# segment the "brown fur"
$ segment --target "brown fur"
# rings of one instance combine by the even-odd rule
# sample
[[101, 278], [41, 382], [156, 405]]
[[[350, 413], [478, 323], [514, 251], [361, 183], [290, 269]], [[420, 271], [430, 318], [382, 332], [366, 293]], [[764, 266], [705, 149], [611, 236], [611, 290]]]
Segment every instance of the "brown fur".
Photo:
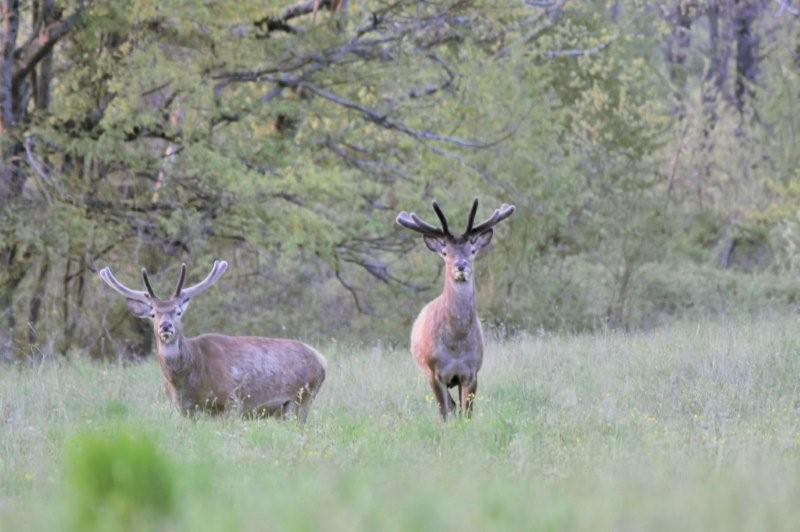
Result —
[[167, 395], [183, 414], [192, 414], [198, 411], [217, 413], [229, 410], [235, 410], [246, 416], [270, 416], [285, 417], [295, 414], [300, 421], [305, 421], [310, 407], [326, 377], [326, 359], [311, 347], [298, 341], [258, 337], [235, 337], [216, 334], [206, 334], [191, 338], [184, 337], [181, 317], [188, 307], [189, 301], [217, 282], [227, 268], [227, 262], [216, 260], [209, 276], [195, 286], [183, 289], [185, 264], [174, 297], [165, 300], [155, 297], [145, 270], [142, 275], [148, 292], [132, 290], [121, 284], [106, 267], [99, 272], [101, 279], [110, 287], [127, 298], [128, 307], [138, 317], [152, 319], [157, 345], [157, 352], [165, 382]]
[[215, 413], [234, 408], [246, 415], [259, 415], [284, 416], [295, 414], [304, 421], [309, 408], [325, 378], [325, 358], [310, 347], [298, 341], [248, 336], [233, 337], [216, 334], [206, 334], [193, 338], [177, 337], [171, 346], [165, 346], [159, 338], [158, 355], [168, 394], [177, 407], [186, 415], [200, 409]]
[[294, 414], [304, 422], [311, 404], [326, 376], [325, 358], [312, 348], [298, 341], [257, 337], [234, 337], [215, 334], [205, 334], [194, 338], [178, 337], [168, 346], [158, 339], [158, 355], [168, 395], [176, 406], [185, 414], [201, 410], [216, 413], [234, 408], [245, 415], [285, 417]]
[[433, 201], [433, 209], [441, 223], [441, 228], [437, 228], [413, 213], [401, 212], [396, 219], [398, 224], [423, 235], [428, 248], [439, 255], [445, 261], [445, 279], [443, 293], [424, 307], [416, 319], [411, 332], [411, 350], [416, 362], [425, 374], [438, 403], [441, 416], [445, 420], [456, 405], [449, 392], [449, 388], [458, 387], [459, 406], [462, 413], [471, 416], [474, 401], [477, 390], [477, 376], [483, 361], [483, 335], [480, 322], [477, 316], [473, 272], [473, 263], [478, 252], [489, 244], [493, 235], [493, 226], [513, 214], [514, 206], [506, 204], [495, 210], [491, 217], [478, 225], [474, 224], [479, 202], [475, 199], [469, 215], [466, 231], [456, 238], [450, 231], [446, 217], [437, 202]]
[[[411, 351], [418, 365], [424, 372], [437, 400], [443, 420], [455, 407], [455, 403], [447, 388], [458, 386], [459, 407], [467, 416], [471, 415], [474, 397], [477, 391], [477, 375], [483, 360], [483, 336], [475, 305], [475, 290], [471, 267], [474, 245], [470, 243], [450, 243], [443, 247], [445, 264], [445, 281], [443, 293], [424, 307], [415, 321], [411, 334]], [[457, 270], [455, 264], [468, 256], [470, 265], [466, 272], [466, 280], [459, 280], [462, 273]]]

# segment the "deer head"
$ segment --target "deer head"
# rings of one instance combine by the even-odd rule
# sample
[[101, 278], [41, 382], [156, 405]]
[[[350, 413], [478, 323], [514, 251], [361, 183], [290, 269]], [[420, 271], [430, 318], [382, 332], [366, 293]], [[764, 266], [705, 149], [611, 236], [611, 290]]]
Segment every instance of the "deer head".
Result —
[[181, 319], [187, 308], [190, 300], [215, 284], [225, 272], [228, 266], [226, 261], [215, 261], [209, 274], [206, 278], [197, 284], [187, 288], [183, 287], [186, 271], [186, 265], [182, 263], [180, 277], [173, 296], [167, 299], [158, 298], [155, 294], [150, 283], [146, 269], [142, 268], [142, 276], [146, 291], [138, 291], [130, 289], [118, 281], [108, 267], [102, 269], [99, 273], [100, 278], [110, 287], [127, 299], [128, 308], [135, 316], [152, 320], [155, 334], [162, 344], [169, 345], [183, 334]]
[[471, 279], [474, 259], [478, 252], [489, 244], [493, 235], [493, 226], [512, 215], [516, 207], [504, 203], [487, 219], [477, 225], [474, 224], [479, 202], [477, 198], [473, 202], [465, 232], [460, 236], [456, 237], [450, 232], [447, 220], [441, 208], [437, 202], [433, 201], [432, 206], [441, 223], [441, 229], [424, 221], [414, 213], [401, 212], [395, 220], [398, 224], [421, 234], [428, 248], [439, 255], [445, 261], [447, 278], [457, 283], [466, 283]]

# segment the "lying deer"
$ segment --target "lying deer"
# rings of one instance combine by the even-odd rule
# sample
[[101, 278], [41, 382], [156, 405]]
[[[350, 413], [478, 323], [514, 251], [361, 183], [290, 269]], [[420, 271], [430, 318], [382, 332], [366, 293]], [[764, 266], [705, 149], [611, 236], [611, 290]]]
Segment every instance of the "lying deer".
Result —
[[441, 223], [440, 229], [424, 221], [414, 213], [401, 212], [396, 219], [397, 224], [422, 234], [428, 248], [442, 257], [445, 263], [445, 278], [443, 293], [424, 307], [414, 323], [411, 334], [411, 351], [417, 363], [426, 375], [438, 403], [442, 418], [446, 420], [449, 413], [455, 409], [455, 404], [448, 389], [458, 385], [460, 410], [470, 417], [477, 388], [477, 374], [481, 367], [483, 356], [483, 338], [481, 325], [476, 312], [475, 287], [473, 277], [473, 264], [476, 254], [491, 241], [494, 226], [511, 215], [516, 208], [512, 205], [504, 204], [489, 218], [475, 227], [474, 222], [479, 200], [475, 199], [469, 216], [466, 230], [459, 238], [450, 233], [447, 220], [437, 202], [433, 201], [433, 208]]
[[216, 334], [205, 334], [192, 338], [184, 337], [181, 320], [190, 301], [215, 284], [226, 271], [228, 264], [224, 261], [215, 261], [209, 275], [195, 286], [183, 288], [187, 266], [182, 264], [180, 276], [174, 295], [168, 299], [160, 299], [154, 294], [146, 269], [141, 270], [146, 291], [135, 291], [125, 286], [116, 279], [109, 268], [102, 269], [98, 275], [107, 285], [126, 298], [129, 310], [138, 317], [152, 319], [157, 345], [157, 351], [168, 395], [174, 404], [186, 415], [201, 410], [216, 413], [236, 407], [243, 415], [286, 417], [293, 414], [301, 421], [305, 421], [310, 407], [326, 376], [326, 359], [314, 349], [298, 341], [258, 337], [235, 337]]

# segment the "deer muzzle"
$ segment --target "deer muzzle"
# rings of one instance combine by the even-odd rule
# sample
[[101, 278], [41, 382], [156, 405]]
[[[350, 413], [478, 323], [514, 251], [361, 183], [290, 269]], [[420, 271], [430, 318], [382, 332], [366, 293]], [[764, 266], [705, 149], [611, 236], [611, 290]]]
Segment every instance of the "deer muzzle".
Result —
[[162, 341], [167, 342], [173, 338], [175, 334], [175, 330], [174, 326], [170, 323], [164, 323], [159, 328], [159, 335]]
[[454, 272], [453, 277], [455, 281], [460, 282], [465, 282], [469, 279], [470, 270], [468, 262], [460, 260], [454, 264]]

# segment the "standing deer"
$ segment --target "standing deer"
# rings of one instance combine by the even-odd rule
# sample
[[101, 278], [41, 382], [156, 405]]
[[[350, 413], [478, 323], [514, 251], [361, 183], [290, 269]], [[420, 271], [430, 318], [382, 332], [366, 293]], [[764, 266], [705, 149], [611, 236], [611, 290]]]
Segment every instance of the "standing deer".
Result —
[[433, 201], [433, 208], [441, 223], [440, 229], [424, 221], [414, 213], [401, 212], [396, 219], [397, 224], [422, 234], [428, 248], [441, 256], [445, 263], [445, 278], [443, 293], [424, 307], [414, 323], [411, 334], [411, 351], [418, 365], [426, 375], [438, 403], [441, 415], [444, 421], [456, 405], [448, 389], [458, 385], [460, 410], [470, 418], [477, 387], [477, 374], [481, 367], [483, 356], [483, 334], [476, 310], [475, 287], [473, 277], [473, 264], [476, 254], [491, 241], [494, 226], [511, 215], [515, 209], [514, 205], [503, 204], [486, 220], [476, 226], [474, 221], [478, 206], [476, 197], [469, 215], [466, 231], [457, 238], [450, 233], [446, 217], [437, 202]]
[[199, 410], [216, 413], [236, 407], [243, 415], [285, 417], [294, 414], [303, 423], [326, 375], [326, 360], [320, 353], [299, 341], [258, 337], [235, 337], [216, 334], [205, 334], [192, 338], [184, 337], [181, 320], [190, 301], [212, 286], [222, 277], [228, 266], [226, 261], [215, 261], [209, 275], [195, 286], [183, 288], [187, 266], [182, 264], [180, 276], [174, 295], [168, 299], [160, 299], [154, 294], [146, 269], [141, 270], [146, 291], [135, 291], [125, 286], [116, 279], [108, 267], [101, 270], [98, 275], [107, 285], [126, 298], [129, 310], [138, 317], [152, 319], [157, 345], [157, 352], [168, 396], [183, 414], [191, 414]]

